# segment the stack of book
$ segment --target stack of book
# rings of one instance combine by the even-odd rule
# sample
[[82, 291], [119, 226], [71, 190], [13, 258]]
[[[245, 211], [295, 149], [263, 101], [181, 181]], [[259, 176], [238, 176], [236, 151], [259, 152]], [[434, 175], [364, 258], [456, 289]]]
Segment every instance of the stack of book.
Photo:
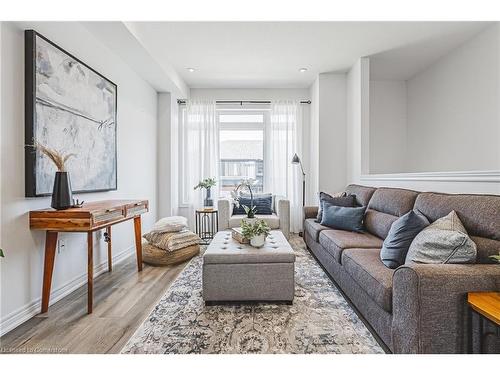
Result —
[[244, 237], [242, 233], [241, 227], [236, 227], [238, 228], [233, 228], [231, 229], [232, 237], [233, 239], [242, 244], [249, 244], [250, 242], [250, 240]]

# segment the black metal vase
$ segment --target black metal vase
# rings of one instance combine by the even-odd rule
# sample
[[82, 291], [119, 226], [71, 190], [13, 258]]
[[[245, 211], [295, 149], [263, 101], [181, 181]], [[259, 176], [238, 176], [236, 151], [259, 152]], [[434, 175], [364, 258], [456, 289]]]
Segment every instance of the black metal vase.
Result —
[[51, 207], [57, 210], [61, 210], [69, 208], [73, 205], [73, 201], [70, 177], [68, 172], [61, 172], [57, 171], [55, 176], [52, 197]]

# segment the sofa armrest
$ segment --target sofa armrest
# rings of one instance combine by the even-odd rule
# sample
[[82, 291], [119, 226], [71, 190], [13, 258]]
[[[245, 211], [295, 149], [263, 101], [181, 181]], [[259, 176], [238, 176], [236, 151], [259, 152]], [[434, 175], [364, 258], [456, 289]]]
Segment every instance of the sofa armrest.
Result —
[[231, 216], [231, 213], [232, 203], [230, 199], [225, 198], [223, 199], [219, 199], [217, 204], [218, 210], [218, 230], [224, 230], [229, 228], [229, 220]]
[[468, 322], [467, 316], [466, 293], [472, 291], [491, 291], [500, 289], [500, 266], [491, 264], [432, 264], [414, 264], [398, 267], [393, 276], [393, 308], [392, 341], [394, 353], [462, 353], [466, 352], [468, 342], [467, 335]]
[[318, 214], [319, 207], [315, 206], [306, 206], [303, 208], [304, 214], [304, 219], [315, 218], [317, 217], [317, 212]]
[[282, 196], [275, 196], [275, 208], [276, 214], [279, 218], [279, 223], [280, 229], [284, 235], [288, 239], [290, 236], [290, 204], [289, 200]]

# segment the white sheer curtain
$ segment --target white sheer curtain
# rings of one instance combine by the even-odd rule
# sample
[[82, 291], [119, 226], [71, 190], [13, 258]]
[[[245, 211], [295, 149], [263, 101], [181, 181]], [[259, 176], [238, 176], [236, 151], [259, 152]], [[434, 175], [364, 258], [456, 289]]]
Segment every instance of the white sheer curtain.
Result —
[[302, 228], [302, 175], [299, 166], [290, 164], [295, 152], [302, 158], [302, 149], [301, 145], [302, 135], [302, 111], [300, 101], [285, 100], [271, 102], [270, 120], [266, 130], [265, 179], [265, 190], [278, 195], [282, 195], [288, 198], [290, 202], [290, 230], [293, 232], [299, 232]]
[[[190, 100], [186, 102], [186, 109], [181, 132], [182, 138], [183, 161], [180, 172], [182, 183], [182, 199], [183, 203], [188, 205], [192, 214], [194, 208], [198, 208], [203, 206], [203, 202], [205, 190], [193, 190], [194, 186], [200, 181], [206, 178], [213, 177], [219, 180], [219, 132], [218, 123], [216, 115], [216, 102], [213, 100]], [[212, 197], [216, 203], [218, 195], [218, 185], [212, 189]]]

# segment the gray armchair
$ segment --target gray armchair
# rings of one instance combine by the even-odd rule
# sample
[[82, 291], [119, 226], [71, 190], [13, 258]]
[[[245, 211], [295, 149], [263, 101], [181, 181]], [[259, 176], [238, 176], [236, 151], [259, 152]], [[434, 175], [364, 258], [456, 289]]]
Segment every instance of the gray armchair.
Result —
[[[280, 229], [287, 239], [290, 237], [290, 202], [285, 197], [275, 195], [273, 201], [273, 214], [269, 215], [261, 215], [257, 212], [256, 217], [265, 221], [269, 225], [271, 229]], [[219, 220], [218, 225], [218, 230], [223, 230], [240, 226], [241, 220], [247, 216], [245, 215], [233, 215], [233, 207], [232, 200], [224, 198], [219, 200], [218, 201]]]

